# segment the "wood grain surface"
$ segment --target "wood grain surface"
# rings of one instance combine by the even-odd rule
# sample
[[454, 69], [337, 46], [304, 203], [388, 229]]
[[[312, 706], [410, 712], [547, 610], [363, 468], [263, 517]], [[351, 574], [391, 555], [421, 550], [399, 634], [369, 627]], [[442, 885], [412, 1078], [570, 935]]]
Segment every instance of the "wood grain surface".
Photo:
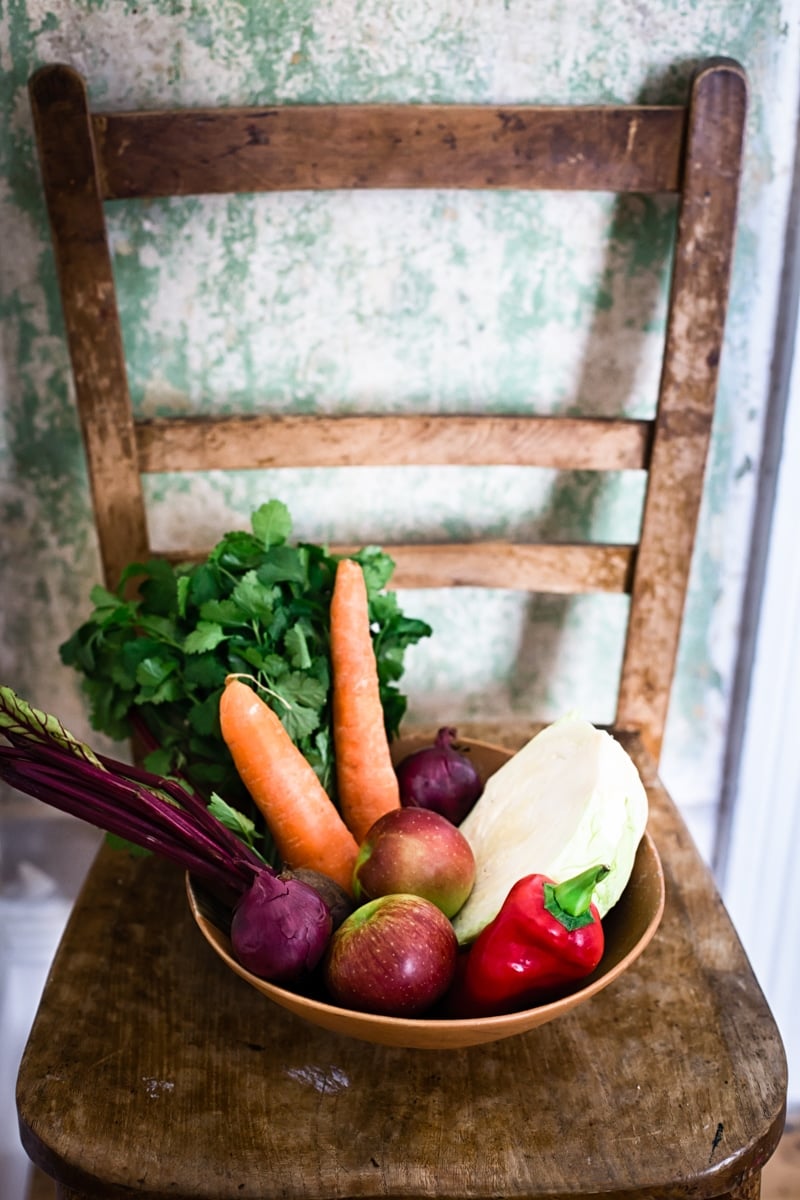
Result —
[[362, 105], [318, 106], [295, 105], [258, 108], [93, 115], [93, 133], [101, 158], [103, 195], [108, 199], [239, 191], [357, 188], [575, 188], [627, 192], [672, 192], [680, 183], [680, 144], [684, 115], [682, 107], [571, 107], [440, 105]]
[[[800, 1193], [800, 1115], [795, 1113], [790, 1115], [777, 1149], [762, 1172], [760, 1200], [796, 1200]], [[27, 1200], [56, 1200], [54, 1181], [37, 1169], [34, 1169]]]
[[326, 467], [362, 465], [494, 465], [533, 466], [567, 470], [620, 470], [647, 468], [653, 423], [648, 420], [457, 414], [398, 414], [343, 416], [262, 415], [244, 416], [146, 419], [135, 423], [139, 465], [141, 472], [256, 469], [279, 466]]
[[[556, 594], [621, 593], [630, 591], [636, 547], [631, 545], [595, 544], [529, 544], [498, 540], [485, 542], [424, 544], [383, 542], [382, 546], [395, 563], [392, 579], [392, 588], [496, 587], [499, 569], [502, 573], [504, 588]], [[173, 563], [201, 561], [210, 547], [156, 548], [156, 554]], [[329, 550], [334, 554], [352, 554], [359, 548], [355, 545], [333, 544]]]
[[31, 85], [32, 112], [40, 157], [43, 187], [48, 210], [82, 434], [87, 457], [97, 532], [107, 578], [117, 582], [125, 564], [147, 556], [147, 527], [111, 258], [84, 84], [74, 71], [42, 71]]
[[[60, 1182], [70, 1198], [236, 1200], [342, 1200], [352, 1197], [566, 1200], [577, 1196], [657, 1200], [720, 1197], [757, 1200], [759, 1171], [773, 1152], [783, 1127], [786, 1068], [779, 1036], [709, 875], [638, 739], [622, 737], [646, 779], [651, 807], [650, 827], [664, 862], [667, 885], [666, 913], [657, 935], [635, 967], [575, 1013], [505, 1043], [451, 1052], [392, 1050], [329, 1034], [275, 1008], [230, 972], [205, 944], [189, 918], [181, 874], [167, 865], [101, 849], [61, 945], [21, 1066], [17, 1097], [23, 1141], [34, 1162]], [[486, 728], [471, 727], [462, 736], [483, 737]], [[507, 730], [508, 745], [525, 734]]]
[[678, 646], [713, 418], [732, 260], [747, 97], [745, 74], [735, 63], [699, 72], [690, 97], [685, 168], [660, 392], [616, 718], [621, 727], [642, 729], [650, 753], [659, 758]]

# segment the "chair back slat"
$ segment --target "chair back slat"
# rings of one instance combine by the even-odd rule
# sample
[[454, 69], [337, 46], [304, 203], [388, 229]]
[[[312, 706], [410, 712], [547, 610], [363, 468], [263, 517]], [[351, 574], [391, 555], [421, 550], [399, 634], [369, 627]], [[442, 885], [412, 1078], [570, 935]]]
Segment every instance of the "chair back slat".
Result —
[[[564, 595], [587, 594], [621, 594], [630, 593], [637, 545], [590, 543], [519, 544], [503, 541], [477, 541], [469, 543], [392, 543], [388, 548], [395, 563], [391, 586], [403, 589], [457, 588], [462, 587], [513, 589], [526, 592]], [[166, 551], [160, 556], [175, 564], [201, 561], [209, 551], [207, 547], [185, 547]], [[359, 548], [353, 545], [335, 544], [330, 547], [333, 554], [350, 554]]]
[[493, 465], [532, 466], [562, 470], [596, 470], [609, 471], [647, 469], [653, 424], [652, 420], [452, 414], [390, 414], [341, 416], [256, 415], [209, 418], [165, 418], [140, 420], [135, 423], [139, 468], [144, 473], [275, 468], [279, 466], [326, 467], [362, 465]]
[[99, 114], [92, 117], [105, 200], [210, 193], [369, 188], [570, 189], [649, 193], [677, 191], [680, 185], [682, 130], [686, 112], [681, 107], [590, 107], [341, 105], [269, 107], [238, 110], [198, 110], [169, 113]]

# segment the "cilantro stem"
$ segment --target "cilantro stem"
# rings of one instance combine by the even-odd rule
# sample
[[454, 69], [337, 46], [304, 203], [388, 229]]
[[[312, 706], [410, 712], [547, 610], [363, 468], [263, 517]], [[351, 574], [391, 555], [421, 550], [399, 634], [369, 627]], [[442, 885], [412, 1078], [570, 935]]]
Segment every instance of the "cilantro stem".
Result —
[[[258, 676], [246, 673], [230, 673], [226, 678], [226, 684], [229, 679], [239, 679], [253, 683], [259, 689], [266, 692], [281, 703], [289, 712], [293, 711], [293, 706], [277, 691], [272, 687], [261, 682]], [[258, 675], [263, 675], [268, 678], [262, 670]]]

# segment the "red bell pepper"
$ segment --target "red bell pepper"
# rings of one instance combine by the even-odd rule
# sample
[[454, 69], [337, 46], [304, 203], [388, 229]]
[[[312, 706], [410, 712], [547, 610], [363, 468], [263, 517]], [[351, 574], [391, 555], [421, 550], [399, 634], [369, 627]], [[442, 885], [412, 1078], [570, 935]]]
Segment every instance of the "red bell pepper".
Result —
[[540, 873], [526, 876], [513, 885], [498, 915], [485, 927], [462, 960], [457, 981], [451, 992], [448, 1016], [486, 1016], [516, 1011], [553, 998], [570, 983], [591, 973], [599, 963], [604, 950], [604, 936], [600, 916], [590, 898], [598, 881], [608, 874], [608, 867], [598, 865], [559, 885]]

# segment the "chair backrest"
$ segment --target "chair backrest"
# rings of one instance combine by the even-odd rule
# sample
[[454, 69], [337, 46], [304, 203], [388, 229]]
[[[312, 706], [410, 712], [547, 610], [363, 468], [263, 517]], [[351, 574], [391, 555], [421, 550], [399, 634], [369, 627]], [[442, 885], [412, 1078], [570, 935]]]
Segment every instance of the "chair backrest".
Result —
[[[686, 105], [662, 106], [319, 105], [138, 112], [92, 112], [82, 77], [65, 65], [45, 66], [31, 78], [30, 95], [106, 582], [114, 587], [124, 564], [151, 555], [141, 477], [146, 472], [309, 466], [444, 464], [506, 464], [592, 471], [645, 470], [648, 478], [639, 541], [632, 544], [527, 544], [491, 542], [387, 546], [396, 562], [394, 587], [491, 586], [541, 592], [621, 592], [631, 594], [615, 726], [638, 731], [658, 759], [674, 670], [711, 428], [728, 293], [746, 105], [746, 80], [738, 63], [715, 58], [697, 70]], [[659, 394], [654, 419], [504, 415], [272, 415], [137, 419], [132, 412], [103, 205], [106, 201], [195, 194], [355, 188], [550, 189], [679, 194], [677, 228]], [[175, 548], [169, 558], [187, 558], [187, 548]]]

